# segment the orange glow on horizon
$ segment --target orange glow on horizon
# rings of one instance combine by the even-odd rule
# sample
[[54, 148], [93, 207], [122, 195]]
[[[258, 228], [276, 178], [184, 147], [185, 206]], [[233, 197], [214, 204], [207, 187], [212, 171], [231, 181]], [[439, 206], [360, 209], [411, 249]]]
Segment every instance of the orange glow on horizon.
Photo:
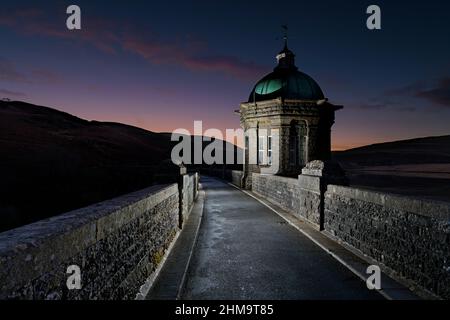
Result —
[[[93, 121], [106, 122], [114, 122], [132, 126], [156, 133], [170, 133], [177, 129], [182, 128], [187, 130], [194, 135], [194, 120], [188, 119], [182, 116], [174, 118], [173, 115], [153, 115], [152, 117], [140, 115], [133, 115], [121, 113], [111, 113], [107, 114], [101, 113], [81, 112], [77, 112], [77, 116], [81, 118]], [[415, 137], [387, 136], [376, 136], [371, 135], [364, 137], [360, 134], [353, 141], [351, 132], [334, 132], [332, 135], [332, 151], [343, 151], [368, 145], [412, 138]], [[240, 129], [238, 125], [233, 128], [231, 124], [230, 128], [223, 127], [224, 123], [215, 119], [204, 119], [202, 129], [204, 136], [212, 136], [206, 132], [209, 129], [216, 128], [222, 132], [223, 140], [236, 145], [242, 149], [243, 143], [242, 139], [238, 139], [237, 143], [232, 139], [226, 139], [226, 129]], [[236, 123], [240, 123], [237, 119]]]

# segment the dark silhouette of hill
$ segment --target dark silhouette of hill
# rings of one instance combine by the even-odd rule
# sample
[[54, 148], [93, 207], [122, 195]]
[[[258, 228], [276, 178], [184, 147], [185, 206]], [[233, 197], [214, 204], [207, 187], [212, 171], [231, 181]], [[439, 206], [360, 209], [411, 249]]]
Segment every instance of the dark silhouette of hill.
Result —
[[154, 184], [154, 174], [165, 160], [170, 156], [168, 142], [170, 135], [150, 132], [145, 130], [117, 123], [87, 121], [53, 109], [20, 102], [10, 102], [0, 101], [0, 108], [0, 190], [0, 211], [1, 217], [0, 230], [4, 230], [110, 198]]
[[156, 183], [167, 183], [176, 181], [179, 168], [170, 161], [171, 147], [177, 142], [170, 142], [170, 133], [156, 133], [124, 124], [107, 122], [88, 121], [54, 109], [16, 101], [0, 101], [0, 218], [0, 231], [12, 228], [144, 188]]
[[334, 158], [340, 162], [344, 167], [348, 168], [365, 166], [386, 165], [417, 164], [440, 163], [450, 163], [450, 135], [442, 136], [420, 138], [390, 142], [375, 144], [342, 151], [333, 152]]
[[446, 201], [450, 201], [450, 135], [443, 136], [429, 137], [398, 141], [376, 144], [333, 153], [333, 158], [339, 162], [349, 176], [351, 185], [424, 198]]

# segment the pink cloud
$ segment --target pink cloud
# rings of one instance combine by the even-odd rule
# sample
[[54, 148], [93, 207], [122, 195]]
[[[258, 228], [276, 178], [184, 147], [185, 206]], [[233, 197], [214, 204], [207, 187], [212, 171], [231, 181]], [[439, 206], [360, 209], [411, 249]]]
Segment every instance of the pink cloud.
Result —
[[422, 98], [432, 102], [436, 105], [443, 107], [450, 108], [450, 77], [445, 77], [440, 79], [437, 85], [429, 89], [423, 89], [417, 92], [416, 93], [416, 97]]
[[167, 64], [178, 65], [193, 71], [210, 72], [216, 72], [239, 78], [253, 78], [262, 74], [267, 69], [255, 64], [243, 61], [233, 56], [209, 56], [205, 54], [208, 50], [205, 44], [192, 39], [191, 35], [184, 41], [177, 41], [173, 43], [163, 42], [141, 36], [129, 26], [123, 26], [120, 34], [112, 31], [117, 29], [115, 25], [105, 20], [97, 20], [89, 25], [84, 25], [80, 31], [69, 31], [64, 28], [57, 27], [46, 19], [45, 14], [37, 10], [19, 11], [6, 14], [0, 14], [0, 25], [9, 27], [29, 35], [36, 35], [85, 42], [106, 53], [116, 54], [119, 48], [140, 56], [149, 62], [155, 64]]
[[244, 62], [235, 57], [227, 56], [213, 56], [209, 57], [190, 57], [185, 61], [187, 66], [193, 69], [198, 70], [214, 71], [223, 72], [231, 75], [237, 77], [252, 78], [265, 72], [268, 69], [257, 65], [253, 63]]
[[5, 89], [1, 89], [0, 87], [0, 94], [12, 97], [22, 97], [26, 96], [26, 94], [22, 92], [13, 91]]
[[61, 75], [50, 70], [39, 68], [40, 69], [35, 69], [31, 71], [31, 76], [47, 83], [55, 84], [56, 83], [60, 83], [64, 81], [63, 77]]
[[98, 49], [110, 53], [115, 53], [114, 42], [119, 41], [113, 32], [111, 32], [113, 25], [105, 21], [98, 19], [93, 22], [91, 22], [79, 31], [70, 31], [65, 28], [65, 24], [61, 25], [61, 22], [57, 25], [49, 21], [45, 13], [37, 9], [31, 9], [29, 10], [19, 10], [7, 13], [0, 13], [0, 26], [5, 26], [27, 35], [35, 35], [77, 41], [82, 41], [90, 44], [94, 46]]
[[26, 75], [18, 71], [13, 63], [5, 59], [0, 58], [0, 80], [18, 82], [29, 82]]
[[41, 83], [41, 82], [54, 84], [63, 82], [64, 80], [63, 76], [50, 70], [43, 68], [38, 68], [30, 70], [26, 72], [19, 71], [14, 63], [6, 59], [0, 57], [0, 81], [13, 82], [30, 84], [31, 83]]
[[[265, 72], [268, 69], [253, 63], [245, 62], [236, 57], [230, 56], [206, 56], [198, 50], [199, 46], [184, 46], [177, 44], [162, 43], [154, 41], [148, 41], [135, 37], [133, 38], [125, 38], [121, 44], [124, 49], [139, 55], [152, 63], [159, 64], [177, 64], [194, 71], [215, 72], [219, 72], [239, 78], [253, 78]], [[205, 52], [204, 48], [201, 52]]]

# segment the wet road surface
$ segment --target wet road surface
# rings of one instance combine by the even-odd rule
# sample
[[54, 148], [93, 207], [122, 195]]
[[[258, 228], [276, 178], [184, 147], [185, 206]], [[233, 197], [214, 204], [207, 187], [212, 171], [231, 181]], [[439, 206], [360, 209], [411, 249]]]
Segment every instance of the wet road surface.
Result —
[[182, 299], [383, 299], [378, 292], [369, 291], [363, 281], [271, 210], [256, 200], [223, 182], [212, 178], [202, 177], [202, 184], [206, 194], [202, 223], [198, 239], [188, 271], [186, 284]]

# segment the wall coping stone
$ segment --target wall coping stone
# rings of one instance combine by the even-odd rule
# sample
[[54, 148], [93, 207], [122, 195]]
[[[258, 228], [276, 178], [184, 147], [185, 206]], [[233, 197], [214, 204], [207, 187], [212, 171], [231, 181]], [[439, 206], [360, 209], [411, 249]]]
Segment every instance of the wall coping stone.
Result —
[[252, 175], [264, 177], [266, 177], [273, 180], [278, 180], [278, 181], [293, 185], [298, 185], [298, 179], [296, 178], [287, 177], [272, 175], [273, 174], [268, 174], [252, 173]]

